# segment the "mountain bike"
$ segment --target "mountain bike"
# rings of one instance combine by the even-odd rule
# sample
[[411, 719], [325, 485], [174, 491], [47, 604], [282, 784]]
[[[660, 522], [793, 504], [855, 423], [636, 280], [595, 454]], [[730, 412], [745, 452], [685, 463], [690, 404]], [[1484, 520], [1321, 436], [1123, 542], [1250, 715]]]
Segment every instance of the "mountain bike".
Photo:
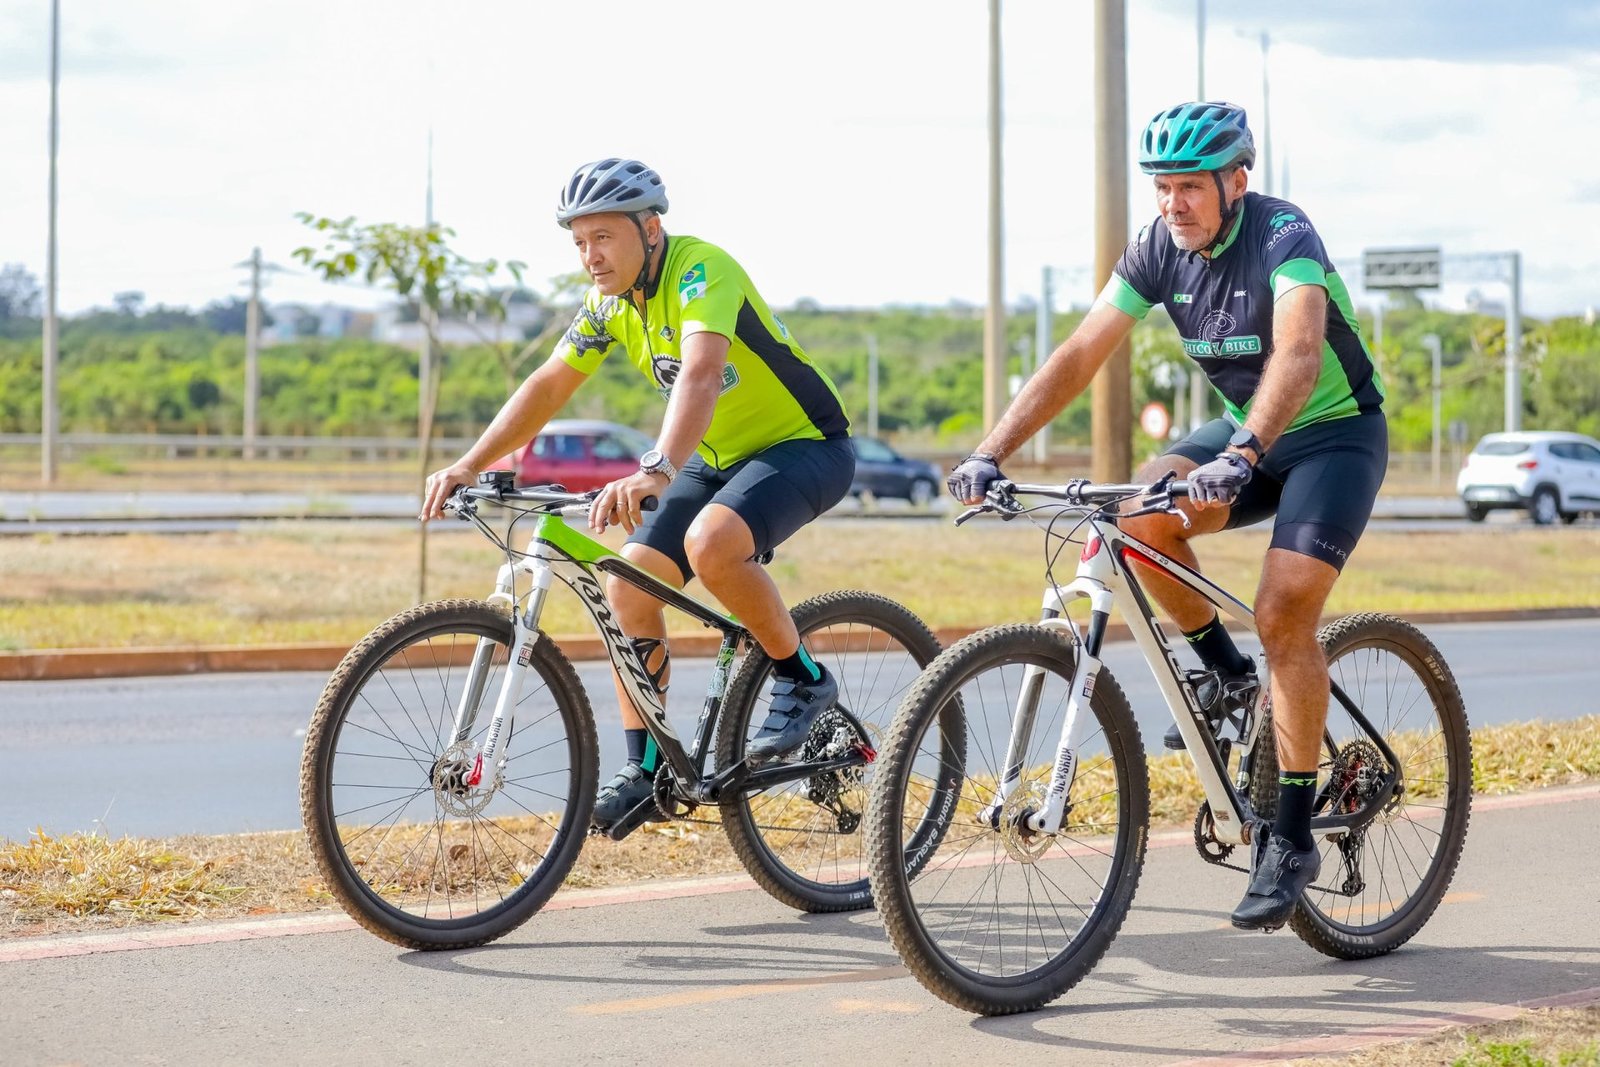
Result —
[[[785, 759], [751, 767], [743, 753], [770, 704], [771, 662], [740, 622], [676, 590], [566, 523], [595, 497], [548, 487], [513, 489], [508, 479], [485, 476], [478, 487], [458, 489], [448, 510], [477, 526], [504, 553], [494, 591], [486, 600], [450, 599], [405, 610], [375, 628], [349, 651], [326, 684], [308, 728], [301, 767], [301, 806], [312, 854], [334, 897], [357, 922], [382, 938], [418, 950], [480, 945], [510, 932], [538, 911], [564, 881], [589, 831], [597, 784], [597, 742], [590, 700], [568, 658], [539, 624], [548, 594], [557, 581], [575, 592], [664, 759], [655, 779], [656, 819], [690, 819], [697, 808], [715, 808], [735, 853], [757, 883], [788, 906], [818, 913], [871, 906], [859, 826], [877, 745], [904, 692], [941, 647], [919, 618], [886, 597], [851, 590], [814, 597], [792, 610], [807, 649], [840, 683], [839, 701], [819, 717], [799, 751]], [[695, 733], [687, 749], [665, 714], [663, 696], [613, 615], [600, 576], [618, 577], [722, 635]], [[478, 511], [489, 506], [510, 518], [503, 537]], [[517, 524], [533, 525], [525, 552], [510, 547]]]
[[[1161, 574], [1205, 598], [1239, 629], [1255, 632], [1252, 610], [1205, 577], [1127, 534], [1117, 524], [1129, 515], [1177, 511], [1188, 486], [1170, 475], [1153, 484], [998, 484], [957, 523], [984, 512], [1035, 519], [1045, 528], [1046, 585], [1040, 622], [987, 628], [949, 647], [924, 672], [902, 702], [882, 751], [867, 814], [871, 885], [888, 934], [909, 970], [937, 997], [974, 1013], [1001, 1014], [1035, 1009], [1064, 994], [1092, 968], [1116, 937], [1140, 880], [1150, 816], [1148, 770], [1141, 738], [1125, 695], [1100, 659], [1112, 608], [1120, 607], [1178, 725], [1204, 795], [1194, 820], [1195, 845], [1206, 862], [1245, 871], [1231, 856], [1275, 813], [1278, 775], [1268, 683], [1213, 727], [1195, 693], [1207, 672], [1183, 670], [1140, 576]], [[1341, 619], [1319, 631], [1333, 681], [1312, 825], [1324, 873], [1303, 895], [1289, 924], [1306, 943], [1330, 956], [1354, 960], [1393, 951], [1421, 930], [1445, 894], [1459, 860], [1469, 817], [1472, 761], [1468, 725], [1457, 684], [1438, 649], [1414, 625], [1370, 612]], [[941, 756], [941, 740], [958, 716], [965, 721], [965, 762]], [[924, 827], [932, 795], [957, 798], [937, 834]], [[1077, 547], [1075, 576], [1057, 583], [1067, 545]], [[1067, 604], [1088, 600], [1085, 625], [1067, 615]]]

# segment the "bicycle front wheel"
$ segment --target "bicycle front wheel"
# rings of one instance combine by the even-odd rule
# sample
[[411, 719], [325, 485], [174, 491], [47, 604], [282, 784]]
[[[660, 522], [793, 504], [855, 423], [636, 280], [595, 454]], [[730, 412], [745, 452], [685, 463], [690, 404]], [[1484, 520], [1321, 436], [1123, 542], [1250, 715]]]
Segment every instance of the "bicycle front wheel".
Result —
[[[986, 629], [955, 644], [930, 665], [900, 708], [881, 758], [867, 818], [871, 881], [886, 931], [907, 967], [930, 992], [957, 1007], [988, 1015], [1033, 1010], [1060, 996], [1090, 970], [1113, 941], [1131, 904], [1142, 868], [1148, 820], [1148, 777], [1142, 744], [1125, 696], [1109, 671], [1101, 670], [1093, 687], [1061, 828], [1054, 836], [1029, 832], [1023, 817], [1044, 807], [1070, 696], [1077, 652], [1073, 641], [1060, 631], [1030, 624]], [[908, 845], [918, 839], [931, 810], [926, 798], [944, 791], [955, 803], [932, 854], [908, 863]], [[966, 761], [952, 766], [930, 742], [954, 708], [966, 722]], [[1017, 763], [1007, 768], [1013, 722], [1020, 715], [1033, 718]], [[1001, 804], [998, 789], [1007, 772], [1020, 767], [1021, 779]]]
[[[301, 769], [302, 813], [313, 857], [335, 898], [360, 925], [388, 941], [413, 949], [446, 949], [480, 945], [510, 932], [540, 908], [563, 881], [583, 843], [596, 793], [597, 750], [591, 709], [574, 670], [561, 652], [542, 635], [532, 644], [521, 694], [500, 742], [508, 759], [502, 771], [484, 767], [478, 784], [469, 784], [504, 676], [514, 627], [506, 612], [481, 601], [451, 600], [404, 611], [373, 630], [346, 655], [325, 688], [308, 729]], [[456, 744], [453, 724], [481, 641], [488, 654], [475, 717], [466, 740]]]
[[[1459, 689], [1440, 652], [1418, 628], [1392, 616], [1368, 613], [1341, 619], [1318, 632], [1333, 682], [1341, 688], [1360, 718], [1335, 697], [1330, 700], [1314, 815], [1359, 810], [1381, 786], [1391, 767], [1374, 739], [1379, 737], [1400, 762], [1399, 786], [1376, 818], [1361, 829], [1318, 841], [1322, 867], [1317, 883], [1306, 890], [1289, 925], [1308, 944], [1331, 957], [1359, 960], [1393, 951], [1414, 936], [1430, 918], [1447, 891], [1460, 858], [1470, 817], [1472, 766], [1470, 731]], [[1276, 807], [1277, 762], [1268, 723], [1256, 756], [1250, 796], [1257, 813], [1270, 814]]]
[[[756, 882], [777, 899], [803, 912], [829, 912], [868, 908], [872, 903], [860, 826], [874, 769], [870, 762], [862, 767], [825, 773], [757, 793], [733, 792], [720, 801], [723, 825], [735, 853]], [[807, 651], [840, 683], [838, 706], [848, 712], [849, 719], [830, 710], [820, 717], [804, 747], [791, 760], [819, 759], [839, 739], [879, 750], [898, 704], [922, 670], [941, 651], [938, 641], [916, 615], [888, 598], [865, 592], [844, 591], [817, 596], [794, 607], [792, 614]], [[729, 767], [743, 758], [746, 745], [766, 717], [772, 681], [771, 661], [757, 648], [748, 655], [730, 686], [717, 734], [717, 767]], [[959, 738], [946, 738], [946, 744], [959, 745]]]

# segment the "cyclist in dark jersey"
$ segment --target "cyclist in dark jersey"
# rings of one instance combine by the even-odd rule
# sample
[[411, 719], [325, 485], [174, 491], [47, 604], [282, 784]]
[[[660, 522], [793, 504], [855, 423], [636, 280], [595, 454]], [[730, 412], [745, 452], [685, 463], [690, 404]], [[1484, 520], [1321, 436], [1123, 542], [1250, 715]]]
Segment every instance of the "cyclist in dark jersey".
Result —
[[[640, 470], [604, 487], [590, 509], [590, 526], [597, 532], [619, 523], [631, 534], [621, 554], [676, 588], [698, 574], [708, 590], [751, 631], [773, 662], [775, 679], [767, 718], [746, 749], [751, 762], [778, 758], [801, 746], [817, 716], [837, 699], [838, 682], [801, 646], [796, 626], [759, 558], [844, 497], [856, 469], [846, 413], [831, 379], [807, 357], [731, 255], [698, 238], [666, 234], [660, 220], [668, 205], [660, 175], [636, 160], [610, 158], [579, 167], [561, 193], [556, 220], [571, 231], [583, 265], [594, 283], [575, 319], [549, 360], [529, 376], [465, 456], [428, 479], [422, 519], [438, 517], [452, 489], [534, 436], [611, 353], [630, 360], [668, 402], [657, 447], [643, 455]], [[660, 818], [652, 792], [660, 755], [619, 679], [617, 687], [630, 758], [597, 797], [594, 822], [618, 838], [648, 819]], [[661, 602], [614, 577], [607, 589], [620, 623], [663, 692], [670, 676]], [[659, 508], [642, 510], [650, 497], [659, 498]]]
[[[1144, 129], [1140, 144], [1140, 168], [1152, 176], [1160, 215], [1132, 240], [1087, 316], [1023, 390], [978, 449], [951, 472], [950, 489], [963, 502], [976, 503], [999, 473], [998, 464], [1077, 396], [1151, 306], [1162, 305], [1221, 398], [1227, 415], [1204, 425], [1139, 471], [1144, 482], [1173, 470], [1192, 484], [1187, 527], [1174, 515], [1124, 519], [1124, 528], [1181, 563], [1199, 569], [1190, 538], [1277, 517], [1255, 599], [1256, 620], [1270, 668], [1280, 779], [1276, 819], [1253, 834], [1251, 885], [1232, 918], [1239, 928], [1275, 929], [1285, 923], [1321, 865], [1309, 826], [1329, 691], [1326, 661], [1315, 634], [1325, 600], [1366, 525], [1388, 460], [1382, 382], [1359, 333], [1354, 308], [1316, 230], [1299, 206], [1246, 190], [1255, 151], [1244, 110], [1226, 103], [1194, 102], [1160, 112]], [[1195, 690], [1212, 719], [1254, 698], [1254, 663], [1239, 652], [1209, 603], [1169, 581], [1152, 575], [1149, 586], [1210, 671]], [[1183, 747], [1175, 727], [1165, 739], [1169, 747]]]

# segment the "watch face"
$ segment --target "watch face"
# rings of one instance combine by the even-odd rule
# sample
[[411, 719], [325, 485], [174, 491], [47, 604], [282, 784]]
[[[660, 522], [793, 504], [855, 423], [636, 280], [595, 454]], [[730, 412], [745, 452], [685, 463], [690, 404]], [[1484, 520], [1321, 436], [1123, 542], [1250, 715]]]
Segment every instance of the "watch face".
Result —
[[1229, 443], [1236, 447], [1254, 447], [1253, 443], [1255, 438], [1251, 432], [1245, 429], [1239, 429], [1232, 436]]
[[661, 467], [665, 458], [663, 453], [658, 449], [653, 449], [644, 453], [640, 458], [640, 465], [641, 469], [648, 470]]

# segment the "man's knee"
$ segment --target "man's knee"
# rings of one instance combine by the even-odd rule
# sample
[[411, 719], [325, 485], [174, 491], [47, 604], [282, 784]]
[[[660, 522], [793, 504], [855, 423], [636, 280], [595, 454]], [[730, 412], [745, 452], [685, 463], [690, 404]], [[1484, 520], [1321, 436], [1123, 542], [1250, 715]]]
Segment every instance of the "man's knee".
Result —
[[712, 505], [690, 526], [685, 542], [685, 552], [696, 573], [703, 576], [714, 575], [730, 567], [738, 566], [751, 558], [755, 550], [753, 534], [742, 518], [730, 509], [719, 505]]

